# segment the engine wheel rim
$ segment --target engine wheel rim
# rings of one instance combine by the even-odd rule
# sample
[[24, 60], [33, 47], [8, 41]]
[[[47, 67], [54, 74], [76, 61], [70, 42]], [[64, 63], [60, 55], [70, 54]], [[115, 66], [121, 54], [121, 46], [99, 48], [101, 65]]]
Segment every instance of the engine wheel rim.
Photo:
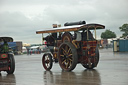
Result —
[[63, 42], [59, 48], [58, 56], [58, 60], [61, 68], [65, 71], [69, 71], [73, 70], [76, 66], [78, 60], [77, 56], [77, 52], [75, 47], [72, 43], [68, 42], [64, 42], [64, 44]]
[[45, 69], [46, 70], [50, 70], [52, 67], [52, 60], [50, 55], [49, 54], [45, 54], [42, 59], [42, 63]]

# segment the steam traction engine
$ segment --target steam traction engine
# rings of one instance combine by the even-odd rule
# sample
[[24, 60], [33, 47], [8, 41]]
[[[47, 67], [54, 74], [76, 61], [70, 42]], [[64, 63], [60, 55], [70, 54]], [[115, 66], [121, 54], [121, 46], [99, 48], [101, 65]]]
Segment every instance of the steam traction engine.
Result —
[[[46, 70], [50, 70], [52, 68], [53, 62], [59, 62], [60, 67], [65, 71], [70, 71], [74, 69], [78, 63], [81, 63], [83, 67], [87, 68], [88, 69], [92, 69], [97, 66], [97, 65], [99, 61], [99, 53], [98, 46], [96, 38], [96, 29], [104, 29], [105, 27], [105, 26], [98, 24], [86, 24], [86, 22], [85, 21], [81, 21], [79, 22], [65, 23], [63, 27], [56, 28], [44, 30], [42, 31], [38, 31], [35, 33], [40, 34], [49, 33], [49, 35], [42, 39], [47, 41], [47, 43], [46, 44], [50, 50], [50, 54], [49, 52], [44, 53], [43, 57], [42, 58], [42, 62], [43, 66]], [[95, 38], [93, 37], [93, 33], [94, 31], [95, 37]], [[91, 32], [92, 30], [93, 32]]]
[[3, 71], [5, 71], [9, 74], [13, 74], [13, 73], [15, 70], [15, 61], [13, 52], [11, 51], [9, 47], [7, 42], [13, 42], [13, 39], [10, 37], [0, 37], [0, 72]]

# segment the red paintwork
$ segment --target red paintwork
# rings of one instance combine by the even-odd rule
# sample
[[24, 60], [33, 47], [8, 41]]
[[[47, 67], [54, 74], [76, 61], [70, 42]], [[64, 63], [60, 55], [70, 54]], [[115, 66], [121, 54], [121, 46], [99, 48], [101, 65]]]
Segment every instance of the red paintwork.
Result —
[[[8, 63], [8, 54], [7, 54], [3, 53], [5, 54], [0, 54], [0, 62], [6, 61], [5, 62], [7, 61]], [[8, 70], [8, 66], [3, 66], [5, 67], [0, 67], [0, 71], [4, 71]], [[5, 57], [2, 56], [5, 55]]]
[[[95, 50], [97, 45], [97, 41], [82, 41], [83, 45], [83, 48], [82, 46], [81, 50], [78, 51], [78, 55], [81, 54], [83, 55], [79, 56], [78, 62], [81, 63], [85, 64], [88, 63], [88, 58], [94, 56], [95, 56]], [[95, 61], [92, 57], [91, 60], [92, 63], [95, 62]], [[88, 49], [87, 45], [89, 45], [90, 49]], [[83, 53], [83, 51], [84, 51], [84, 52]]]

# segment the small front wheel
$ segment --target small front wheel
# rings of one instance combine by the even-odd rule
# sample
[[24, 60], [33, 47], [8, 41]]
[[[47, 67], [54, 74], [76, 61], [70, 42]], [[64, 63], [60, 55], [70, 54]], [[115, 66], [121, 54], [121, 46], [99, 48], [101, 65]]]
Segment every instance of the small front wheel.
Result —
[[50, 53], [47, 53], [43, 55], [42, 59], [42, 63], [45, 70], [49, 71], [52, 67], [53, 63], [52, 56]]

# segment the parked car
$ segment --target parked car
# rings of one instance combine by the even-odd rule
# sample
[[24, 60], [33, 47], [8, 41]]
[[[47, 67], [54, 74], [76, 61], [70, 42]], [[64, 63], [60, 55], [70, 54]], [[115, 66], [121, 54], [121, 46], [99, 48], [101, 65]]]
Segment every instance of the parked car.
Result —
[[30, 54], [35, 53], [36, 54], [41, 53], [41, 50], [39, 46], [32, 46], [34, 47], [30, 47], [29, 52]]

